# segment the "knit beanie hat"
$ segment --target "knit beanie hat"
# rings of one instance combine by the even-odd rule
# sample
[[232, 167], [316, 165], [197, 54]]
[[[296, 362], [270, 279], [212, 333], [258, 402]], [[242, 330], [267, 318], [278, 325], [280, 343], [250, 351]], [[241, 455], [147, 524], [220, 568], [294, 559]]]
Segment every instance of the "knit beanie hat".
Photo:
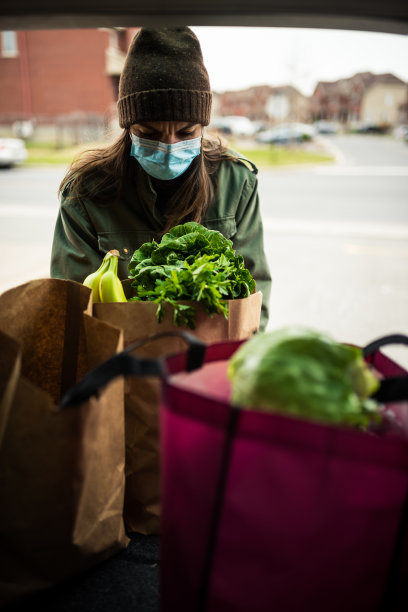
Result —
[[148, 121], [181, 121], [209, 125], [210, 119], [212, 97], [208, 74], [204, 64], [200, 44], [196, 36], [190, 28], [186, 27], [176, 28], [141, 28], [132, 40], [120, 78], [118, 103], [119, 123], [123, 129], [133, 124]]

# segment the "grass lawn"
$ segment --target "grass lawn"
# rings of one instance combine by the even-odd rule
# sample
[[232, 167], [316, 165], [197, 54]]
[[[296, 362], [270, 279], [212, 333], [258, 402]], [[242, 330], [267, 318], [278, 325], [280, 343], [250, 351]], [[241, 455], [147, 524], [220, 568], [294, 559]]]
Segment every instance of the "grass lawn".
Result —
[[[253, 162], [259, 169], [272, 168], [278, 166], [283, 166], [314, 163], [325, 163], [334, 161], [333, 157], [327, 153], [310, 150], [304, 146], [299, 145], [283, 146], [266, 145], [255, 146], [252, 148], [246, 148], [240, 145], [234, 146], [235, 143], [231, 143], [231, 146]], [[27, 143], [28, 157], [24, 165], [64, 165], [68, 166], [77, 155], [82, 151], [103, 146], [101, 143], [90, 143], [86, 145], [58, 148], [51, 144], [47, 143]]]
[[238, 148], [238, 151], [250, 160], [260, 169], [271, 167], [304, 164], [333, 162], [334, 158], [330, 154], [322, 152], [308, 150], [300, 146], [282, 146], [270, 145], [266, 147], [249, 149]]
[[35, 166], [36, 165], [63, 165], [68, 166], [80, 152], [89, 149], [102, 147], [101, 143], [94, 144], [73, 146], [58, 148], [54, 145], [49, 143], [33, 143], [27, 142], [26, 147], [28, 152], [28, 156], [25, 165]]

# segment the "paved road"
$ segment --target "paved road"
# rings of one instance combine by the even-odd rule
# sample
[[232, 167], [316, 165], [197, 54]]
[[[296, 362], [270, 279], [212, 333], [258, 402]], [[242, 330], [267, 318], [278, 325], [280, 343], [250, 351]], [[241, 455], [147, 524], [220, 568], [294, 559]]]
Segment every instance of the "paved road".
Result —
[[57, 192], [59, 183], [63, 175], [64, 168], [16, 168], [0, 171], [0, 240], [6, 256], [0, 259], [0, 291], [31, 279], [49, 276], [49, 261], [53, 232], [58, 209], [58, 203]]
[[[329, 332], [340, 340], [364, 344], [379, 335], [395, 331], [408, 333], [408, 147], [401, 142], [377, 136], [339, 136], [326, 138], [326, 144], [336, 152], [337, 164], [328, 166], [302, 167], [259, 173], [259, 188], [264, 221], [266, 250], [274, 279], [271, 306], [270, 328], [293, 323], [311, 326]], [[0, 262], [0, 291], [34, 278], [47, 276], [53, 229], [58, 208], [57, 189], [64, 172], [64, 168], [27, 169], [19, 168], [0, 172], [0, 239], [7, 256]], [[408, 366], [408, 352], [397, 348], [390, 351], [391, 355]]]
[[260, 183], [264, 215], [281, 219], [314, 222], [331, 222], [374, 223], [390, 225], [408, 224], [408, 146], [401, 142], [378, 136], [352, 136], [327, 137], [323, 139], [337, 156], [338, 164], [321, 165], [308, 168], [304, 166], [284, 171], [263, 173]]
[[[364, 344], [378, 336], [396, 331], [408, 333], [408, 148], [404, 143], [377, 136], [339, 136], [325, 139], [337, 155], [337, 165], [294, 168], [285, 171], [261, 173], [259, 179], [267, 252], [274, 279], [271, 306], [270, 328], [295, 323], [307, 325], [329, 332], [340, 340]], [[394, 347], [387, 353], [408, 367], [407, 350]]]

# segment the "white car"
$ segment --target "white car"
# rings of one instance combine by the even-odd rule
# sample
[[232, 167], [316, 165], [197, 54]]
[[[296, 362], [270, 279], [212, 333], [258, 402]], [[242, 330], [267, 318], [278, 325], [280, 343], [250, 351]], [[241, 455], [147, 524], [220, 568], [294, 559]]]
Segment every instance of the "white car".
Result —
[[23, 163], [27, 158], [28, 153], [25, 144], [24, 140], [16, 138], [0, 138], [0, 167], [11, 167], [17, 164]]
[[319, 134], [336, 134], [339, 132], [340, 128], [338, 123], [332, 121], [318, 120], [320, 121], [316, 121], [313, 125], [316, 130]]
[[287, 124], [281, 124], [273, 128], [260, 133], [257, 137], [257, 141], [261, 143], [278, 144], [285, 144], [293, 142], [297, 142], [299, 143], [313, 139], [316, 133], [316, 131], [314, 127], [308, 124], [298, 123], [291, 123]]
[[237, 136], [253, 136], [257, 130], [257, 125], [248, 118], [244, 116], [237, 116], [233, 115], [231, 116], [226, 116], [214, 117], [211, 122], [210, 127], [218, 130], [226, 134], [231, 134]]

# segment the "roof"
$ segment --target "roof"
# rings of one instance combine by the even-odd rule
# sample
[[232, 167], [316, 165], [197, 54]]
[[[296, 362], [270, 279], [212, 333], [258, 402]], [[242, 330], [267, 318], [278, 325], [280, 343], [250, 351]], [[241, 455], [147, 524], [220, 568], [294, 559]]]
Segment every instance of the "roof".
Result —
[[390, 73], [378, 74], [374, 74], [370, 72], [366, 72], [362, 73], [358, 73], [351, 77], [341, 79], [334, 81], [319, 81], [315, 88], [315, 94], [318, 89], [321, 95], [333, 95], [334, 93], [338, 93], [346, 95], [356, 90], [365, 91], [374, 85], [381, 84], [393, 84], [406, 85], [406, 83], [398, 77]]
[[269, 96], [275, 94], [285, 94], [290, 97], [297, 96], [301, 97], [305, 97], [298, 89], [291, 85], [272, 86], [268, 85], [256, 85], [240, 90], [230, 90], [219, 92], [215, 92], [218, 96], [245, 97], [252, 97], [258, 93], [267, 95]]

